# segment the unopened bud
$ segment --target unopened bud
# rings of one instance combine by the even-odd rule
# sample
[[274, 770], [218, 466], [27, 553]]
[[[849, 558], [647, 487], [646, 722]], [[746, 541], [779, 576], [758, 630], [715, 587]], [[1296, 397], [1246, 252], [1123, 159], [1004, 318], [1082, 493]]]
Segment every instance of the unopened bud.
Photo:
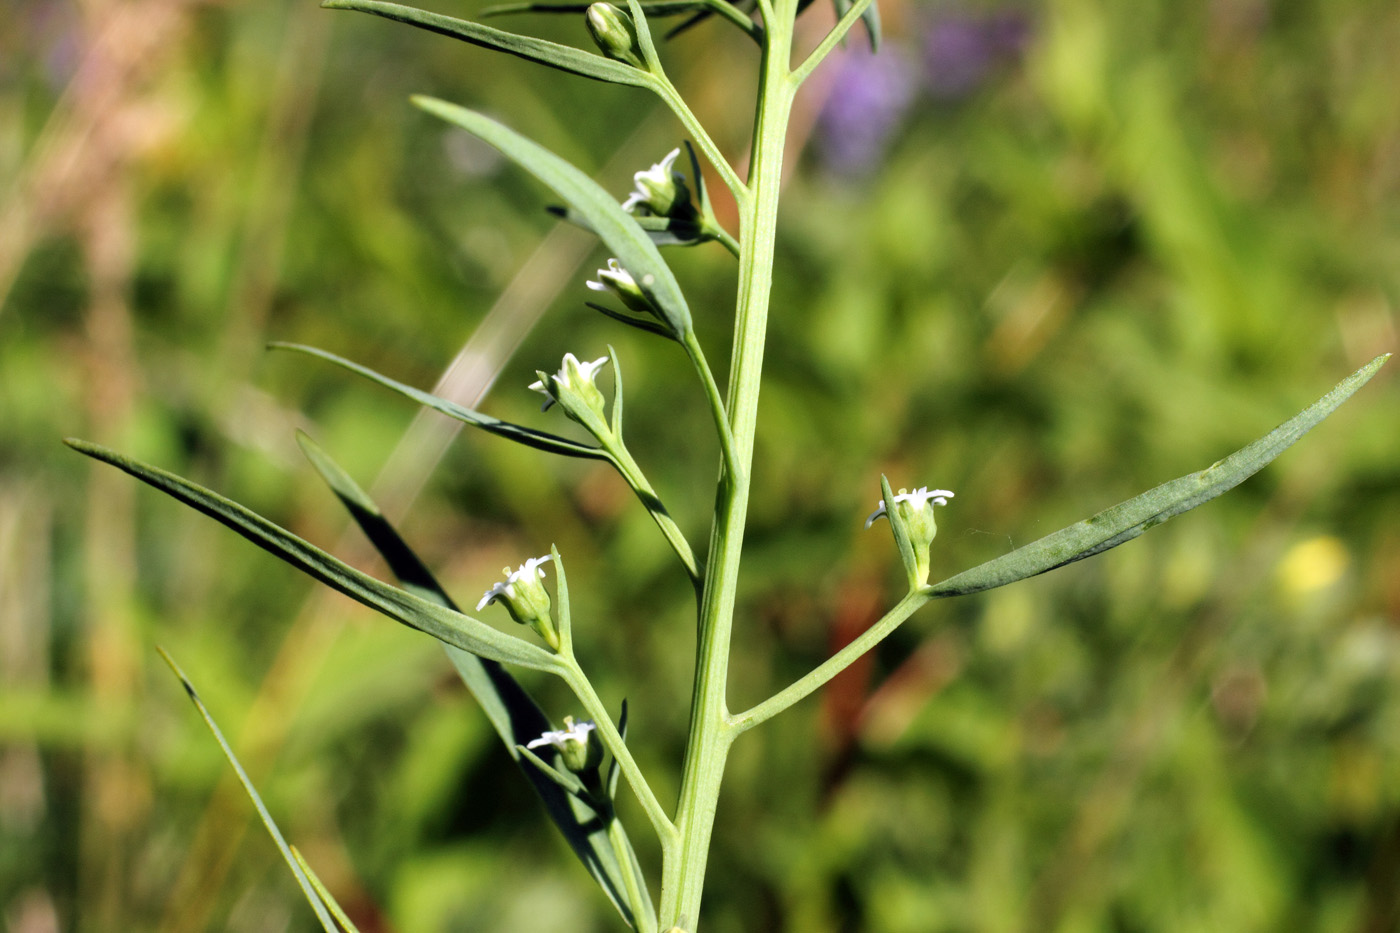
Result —
[[587, 26], [596, 44], [607, 57], [644, 69], [648, 68], [640, 55], [635, 25], [630, 15], [610, 2], [595, 2], [586, 9], [586, 20]]

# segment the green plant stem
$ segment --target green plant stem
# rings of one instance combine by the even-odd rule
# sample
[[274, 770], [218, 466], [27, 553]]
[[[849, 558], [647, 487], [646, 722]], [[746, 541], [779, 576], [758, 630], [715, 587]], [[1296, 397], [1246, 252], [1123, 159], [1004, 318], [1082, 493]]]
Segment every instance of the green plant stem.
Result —
[[750, 192], [693, 112], [666, 76], [662, 74], [652, 76], [649, 86], [669, 107], [693, 138], [696, 144], [714, 168], [739, 205], [742, 212], [750, 200]]
[[786, 710], [818, 689], [889, 635], [914, 613], [934, 597], [928, 588], [924, 587], [907, 595], [878, 621], [837, 653], [804, 676], [768, 699], [733, 717], [732, 724], [736, 734], [744, 732]]
[[771, 0], [756, 0], [756, 5], [759, 12], [762, 24], [766, 30], [770, 29], [772, 25], [774, 17], [774, 9]]
[[698, 924], [706, 865], [724, 766], [733, 738], [737, 735], [727, 710], [726, 695], [730, 639], [742, 544], [745, 528], [760, 383], [772, 282], [772, 269], [786, 127], [796, 87], [788, 67], [797, 0], [780, 0], [776, 8], [766, 12], [766, 30], [749, 190], [752, 198], [741, 202], [742, 245], [733, 351], [727, 406], [734, 447], [733, 466], [722, 473], [702, 599], [689, 734], [675, 821], [680, 844], [664, 850], [660, 912], [662, 928], [678, 924], [682, 917]]
[[739, 469], [733, 434], [728, 419], [724, 402], [702, 349], [693, 331], [685, 333], [682, 342], [703, 384], [711, 409], [721, 447], [722, 456], [726, 470], [732, 473]]
[[614, 463], [626, 482], [631, 486], [683, 564], [692, 582], [698, 588], [703, 578], [690, 545], [679, 527], [663, 506], [657, 494], [624, 444], [619, 439], [617, 444], [607, 446]]
[[740, 257], [740, 246], [737, 240], [722, 228], [717, 226], [707, 227], [706, 230], [718, 242], [736, 258]]
[[636, 864], [621, 821], [617, 819], [615, 813], [608, 812], [608, 838], [622, 872], [630, 908], [639, 933], [656, 933], [658, 928], [655, 915], [647, 909], [647, 903], [641, 894]]
[[822, 41], [792, 73], [793, 80], [800, 85], [844, 38], [870, 5], [873, 0], [856, 0]]
[[674, 844], [677, 834], [676, 827], [664, 811], [613, 722], [611, 716], [573, 656], [560, 654], [558, 674], [570, 688], [595, 724], [602, 742], [618, 763], [624, 776], [651, 823], [664, 849]]

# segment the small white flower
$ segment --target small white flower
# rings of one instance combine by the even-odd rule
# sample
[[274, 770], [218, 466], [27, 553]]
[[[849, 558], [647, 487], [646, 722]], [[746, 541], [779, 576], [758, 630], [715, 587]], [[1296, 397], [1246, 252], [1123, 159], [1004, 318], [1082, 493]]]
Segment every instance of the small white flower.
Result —
[[638, 208], [644, 209], [647, 214], [658, 216], [669, 216], [682, 198], [688, 203], [689, 195], [685, 188], [685, 178], [673, 168], [681, 150], [677, 147], [649, 169], [634, 173], [636, 189], [622, 204], [623, 211], [634, 212]]
[[[894, 503], [908, 502], [915, 511], [922, 511], [926, 504], [930, 501], [939, 506], [946, 506], [948, 498], [954, 498], [954, 493], [948, 490], [940, 489], [930, 490], [926, 487], [922, 487], [911, 492], [900, 492], [894, 496]], [[878, 504], [878, 508], [868, 517], [865, 523], [865, 528], [869, 528], [877, 518], [887, 513], [887, 507], [885, 502], [882, 498]]]
[[564, 720], [566, 728], [562, 730], [546, 731], [539, 737], [530, 741], [526, 747], [532, 749], [550, 745], [562, 751], [566, 750], [567, 746], [570, 742], [582, 745], [586, 745], [589, 739], [589, 735], [596, 727], [594, 722], [586, 720], [579, 722], [574, 722], [573, 718], [566, 716]]
[[553, 559], [552, 554], [529, 559], [512, 572], [508, 567], [503, 569], [506, 579], [497, 583], [487, 591], [477, 605], [478, 612], [493, 602], [500, 601], [515, 621], [530, 627], [555, 651], [559, 650], [560, 640], [552, 619], [550, 597], [543, 584], [544, 574], [540, 567]]
[[645, 274], [639, 284], [628, 270], [622, 267], [616, 258], [609, 258], [607, 268], [597, 270], [597, 279], [585, 282], [588, 288], [595, 291], [609, 292], [617, 296], [627, 309], [636, 313], [651, 315], [670, 325], [670, 321], [653, 302], [643, 288], [652, 289], [655, 285], [655, 277], [650, 274]]
[[606, 269], [601, 269], [597, 271], [598, 280], [591, 280], [586, 283], [587, 287], [595, 291], [610, 292], [616, 292], [623, 294], [634, 292], [640, 293], [638, 286], [629, 272], [621, 266], [616, 258], [609, 258]]
[[585, 384], [596, 390], [595, 381], [597, 372], [609, 359], [608, 355], [587, 363], [580, 362], [572, 353], [566, 353], [559, 371], [552, 379], [544, 377], [530, 384], [529, 388], [546, 396], [541, 410], [546, 411], [559, 399], [557, 394], [558, 390], [581, 390]]
[[552, 555], [546, 555], [541, 557], [529, 559], [512, 572], [506, 567], [507, 578], [495, 584], [487, 591], [477, 605], [476, 610], [480, 611], [494, 601], [505, 600], [509, 605], [521, 595], [518, 587], [523, 584], [537, 584], [545, 578], [540, 566], [552, 560]]

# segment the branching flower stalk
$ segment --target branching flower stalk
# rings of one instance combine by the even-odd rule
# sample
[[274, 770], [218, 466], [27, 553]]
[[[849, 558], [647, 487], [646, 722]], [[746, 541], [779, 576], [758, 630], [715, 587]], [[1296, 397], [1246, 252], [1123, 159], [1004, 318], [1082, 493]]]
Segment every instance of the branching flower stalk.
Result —
[[[608, 303], [589, 305], [618, 321], [674, 343], [692, 364], [712, 417], [720, 445], [715, 510], [702, 562], [624, 442], [624, 386], [616, 350], [592, 359], [568, 354], [530, 387], [592, 437], [589, 443], [497, 419], [418, 390], [323, 350], [287, 344], [272, 345], [334, 363], [464, 423], [547, 454], [609, 462], [637, 495], [696, 589], [696, 662], [678, 799], [670, 809], [658, 798], [627, 744], [625, 702], [615, 722], [575, 655], [573, 618], [563, 558], [556, 549], [508, 568], [476, 605], [476, 613], [507, 611], [525, 634], [508, 633], [461, 611], [355, 481], [307, 437], [300, 440], [310, 461], [387, 562], [402, 585], [395, 587], [358, 571], [249, 510], [180, 477], [83, 441], [68, 442], [212, 517], [281, 559], [378, 612], [438, 639], [560, 831], [627, 924], [643, 933], [695, 933], [701, 923], [707, 862], [727, 757], [735, 740], [816, 691], [929, 602], [1006, 585], [1107, 550], [1230, 489], [1266, 465], [1362, 386], [1386, 360], [1378, 357], [1289, 421], [1205, 470], [1178, 478], [1016, 550], [935, 584], [928, 581], [936, 508], [948, 507], [953, 491], [925, 487], [896, 493], [882, 477], [880, 503], [865, 525], [887, 518], [905, 573], [907, 592], [881, 619], [831, 658], [744, 712], [730, 713], [727, 697], [728, 667], [749, 501], [788, 121], [797, 90], [859, 22], [876, 42], [879, 26], [872, 0], [836, 0], [839, 21], [802, 62], [792, 63], [796, 22], [809, 0], [626, 0], [626, 6], [527, 3], [495, 12], [581, 12], [600, 54], [379, 0], [327, 0], [324, 6], [377, 14], [586, 78], [651, 90], [667, 105], [692, 139], [683, 142], [691, 171], [680, 169], [680, 146], [635, 176], [636, 190], [622, 201], [565, 160], [482, 114], [433, 98], [413, 98], [416, 105], [494, 146], [567, 202], [557, 213], [595, 232], [612, 257], [588, 285]], [[647, 17], [679, 14], [738, 27], [760, 46], [760, 71], [748, 178], [741, 180], [665, 73]], [[691, 246], [716, 242], [737, 256], [739, 272], [730, 370], [722, 393], [693, 327], [684, 294], [657, 247]], [[658, 903], [616, 811], [614, 798], [625, 779], [661, 845]], [[285, 845], [249, 782], [244, 783], [327, 932], [355, 929], [299, 853]], [[577, 703], [560, 730], [508, 671], [512, 665], [558, 676]], [[734, 237], [715, 220], [695, 149], [707, 160], [737, 202], [740, 229]], [[186, 679], [186, 687], [232, 761], [233, 755]], [[598, 378], [612, 367], [611, 409]]]

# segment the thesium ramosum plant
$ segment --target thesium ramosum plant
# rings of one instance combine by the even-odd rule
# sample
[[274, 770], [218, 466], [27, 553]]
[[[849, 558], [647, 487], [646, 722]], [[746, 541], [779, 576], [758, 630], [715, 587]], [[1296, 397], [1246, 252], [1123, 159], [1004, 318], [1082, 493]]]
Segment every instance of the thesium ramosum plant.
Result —
[[[577, 659], [564, 553], [527, 554], [467, 610], [458, 607], [359, 486], [307, 437], [300, 438], [304, 452], [399, 578], [394, 586], [356, 570], [262, 517], [187, 480], [83, 441], [69, 443], [196, 508], [332, 588], [442, 642], [456, 668], [577, 856], [628, 925], [645, 933], [698, 930], [702, 922], [706, 865], [727, 756], [737, 740], [816, 691], [930, 602], [1003, 586], [1105, 551], [1234, 487], [1270, 462], [1372, 378], [1387, 357], [1376, 358], [1291, 419], [1226, 458], [942, 581], [929, 582], [936, 507], [947, 507], [954, 492], [922, 485], [907, 492], [883, 480], [867, 528], [886, 518], [905, 571], [907, 591], [878, 621], [831, 658], [747, 709], [731, 710], [726, 690], [754, 455], [786, 131], [795, 94], [859, 22], [875, 46], [880, 26], [873, 0], [835, 0], [838, 22], [810, 53], [794, 58], [794, 27], [811, 0], [627, 0], [626, 4], [527, 3], [493, 12], [553, 12], [580, 16], [599, 51], [588, 51], [379, 0], [327, 0], [326, 7], [372, 13], [587, 78], [656, 93], [680, 122], [686, 136], [661, 161], [635, 174], [636, 189], [621, 200], [567, 161], [492, 119], [442, 100], [418, 96], [415, 106], [485, 141], [562, 199], [561, 215], [596, 234], [611, 257], [587, 285], [598, 294], [595, 310], [661, 339], [656, 352], [684, 354], [708, 405], [721, 452], [709, 540], [696, 543], [672, 517], [626, 443], [621, 366], [616, 353], [548, 364], [529, 388], [541, 393], [550, 417], [574, 420], [593, 440], [589, 443], [497, 419], [407, 386], [324, 350], [283, 343], [274, 346], [334, 363], [453, 418], [546, 454], [611, 463], [645, 508], [694, 590], [697, 653], [677, 800], [661, 799], [627, 744], [627, 708], [608, 709]], [[651, 27], [661, 18], [676, 18], [676, 32], [700, 24], [742, 30], [762, 52], [747, 177], [728, 161], [666, 74]], [[716, 243], [738, 259], [731, 366], [723, 381], [709, 367], [687, 300], [659, 248]], [[285, 844], [240, 768], [240, 775], [326, 931], [355, 928], [299, 854]], [[660, 866], [642, 864], [617, 813], [617, 794], [625, 783], [659, 843]], [[558, 677], [576, 701], [572, 709], [543, 711], [510, 672], [518, 666]], [[704, 180], [702, 159], [738, 206], [738, 231], [732, 234], [717, 221]], [[931, 463], [927, 475], [899, 478], [909, 486], [937, 479]], [[503, 609], [522, 629], [495, 625]], [[610, 369], [611, 400], [599, 384]]]

